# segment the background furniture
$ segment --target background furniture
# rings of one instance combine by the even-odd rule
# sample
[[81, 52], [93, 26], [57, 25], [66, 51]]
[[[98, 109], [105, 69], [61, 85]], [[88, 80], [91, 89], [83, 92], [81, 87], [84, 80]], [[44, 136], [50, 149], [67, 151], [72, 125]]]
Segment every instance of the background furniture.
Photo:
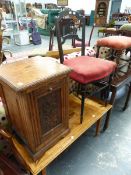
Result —
[[111, 25], [113, 26], [112, 27], [108, 26], [103, 28], [98, 29], [98, 35], [99, 37], [99, 33], [103, 33], [103, 37], [105, 34], [105, 36], [114, 35], [118, 35], [131, 36], [131, 24], [130, 23], [124, 24], [119, 25], [119, 28], [115, 23]]
[[[29, 44], [29, 40], [28, 27], [28, 23], [29, 23], [27, 19], [27, 14], [25, 0], [18, 0], [14, 1], [5, 1], [4, 3], [6, 11], [7, 11], [5, 17], [6, 28], [10, 29], [10, 34], [11, 38], [14, 38], [15, 44], [21, 45], [25, 45]], [[25, 38], [23, 42], [23, 37]]]
[[47, 36], [48, 35], [49, 37], [50, 33], [51, 27], [52, 29], [55, 25], [55, 18], [60, 14], [58, 13], [62, 10], [58, 9], [41, 9], [41, 11], [43, 14], [47, 14], [48, 16], [46, 24], [47, 23], [46, 29], [44, 29], [38, 28], [38, 32], [39, 31], [41, 35], [46, 35]]
[[91, 10], [90, 16], [90, 20], [88, 21], [90, 21], [89, 25], [92, 26], [95, 22], [95, 11], [93, 10]]
[[6, 58], [5, 53], [11, 54], [10, 55], [12, 58], [12, 53], [8, 50], [4, 50], [2, 46], [4, 41], [7, 41], [5, 42], [9, 43], [9, 38], [5, 37], [3, 37], [3, 30], [0, 29], [0, 64], [4, 61], [6, 61]]
[[[86, 47], [90, 46], [91, 41], [94, 29], [95, 25], [94, 23], [93, 25], [89, 36], [89, 40], [87, 41], [85, 41], [85, 45]], [[76, 41], [76, 39], [73, 44], [74, 49], [76, 47], [81, 47], [81, 45], [82, 45], [80, 41]]]
[[45, 6], [46, 9], [57, 9], [58, 8], [56, 4], [52, 3], [46, 3]]
[[113, 13], [112, 15], [112, 19], [116, 22], [115, 23], [119, 22], [125, 24], [123, 23], [128, 23], [128, 18], [130, 14], [128, 13]]
[[65, 6], [68, 6], [68, 0], [57, 0], [57, 5], [59, 6], [63, 6], [61, 7]]
[[44, 152], [56, 143], [56, 142], [67, 134], [69, 130], [68, 119], [68, 73], [70, 72], [70, 68], [59, 64], [54, 61], [54, 59], [48, 58], [33, 58], [31, 59], [23, 60], [15, 62], [11, 64], [7, 64], [6, 66], [2, 66], [0, 71], [1, 79], [0, 81], [1, 85], [2, 99], [3, 99], [6, 111], [6, 115], [11, 123], [15, 132], [15, 133], [21, 140], [25, 145], [25, 147], [33, 159], [36, 160], [41, 157]]
[[105, 25], [107, 20], [107, 16], [109, 4], [109, 0], [96, 0], [95, 13], [95, 20], [96, 26], [104, 26]]

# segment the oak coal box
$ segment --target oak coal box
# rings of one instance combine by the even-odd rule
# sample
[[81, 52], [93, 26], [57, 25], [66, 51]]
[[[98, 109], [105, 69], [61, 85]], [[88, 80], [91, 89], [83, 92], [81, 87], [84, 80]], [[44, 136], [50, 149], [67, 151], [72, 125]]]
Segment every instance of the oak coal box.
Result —
[[6, 113], [8, 119], [12, 125], [12, 130], [20, 139], [25, 146], [31, 156], [33, 160], [37, 160], [43, 155], [45, 151], [51, 147], [58, 141], [66, 135], [69, 131], [68, 97], [68, 75], [71, 70], [67, 67], [63, 65], [56, 62], [53, 58], [45, 57], [46, 58], [38, 57], [28, 59], [19, 61], [1, 66], [0, 71], [0, 94], [5, 107]]

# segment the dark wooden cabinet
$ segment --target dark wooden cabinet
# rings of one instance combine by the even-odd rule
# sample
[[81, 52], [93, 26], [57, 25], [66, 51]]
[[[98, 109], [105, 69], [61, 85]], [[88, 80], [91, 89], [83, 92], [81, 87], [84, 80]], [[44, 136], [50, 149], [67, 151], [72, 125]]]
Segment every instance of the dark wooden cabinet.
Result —
[[7, 116], [12, 125], [12, 127], [18, 137], [21, 139], [32, 158], [36, 160], [48, 149], [56, 143], [56, 142], [67, 134], [69, 130], [68, 123], [68, 75], [70, 71], [69, 68], [54, 61], [50, 58], [45, 58], [38, 57], [34, 58], [20, 61], [6, 65], [3, 65], [0, 70], [0, 78], [2, 94]]

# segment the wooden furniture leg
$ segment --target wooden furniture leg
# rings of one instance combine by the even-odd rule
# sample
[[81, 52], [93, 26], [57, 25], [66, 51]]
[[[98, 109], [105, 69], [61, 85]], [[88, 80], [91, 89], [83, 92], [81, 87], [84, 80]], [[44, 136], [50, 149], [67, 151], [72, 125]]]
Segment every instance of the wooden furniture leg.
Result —
[[129, 88], [127, 96], [124, 107], [123, 106], [123, 111], [125, 111], [128, 105], [129, 99], [130, 99], [131, 89], [131, 81], [129, 87]]
[[98, 136], [100, 132], [100, 127], [102, 118], [100, 118], [96, 123], [96, 131], [95, 136]]
[[46, 175], [46, 169], [43, 169], [41, 173], [41, 175]]
[[104, 124], [103, 131], [104, 131], [108, 128], [109, 124], [110, 117], [112, 110], [110, 109], [107, 113], [106, 119]]
[[[104, 131], [108, 128], [109, 124], [110, 117], [112, 110], [111, 108], [107, 113], [106, 118], [104, 125], [103, 130]], [[112, 106], [114, 103], [116, 94], [117, 88], [114, 87], [112, 90], [112, 93], [110, 103]]]
[[54, 29], [51, 29], [50, 34], [49, 47], [49, 51], [52, 51], [53, 50], [54, 38]]
[[[44, 169], [37, 175], [48, 175], [46, 173], [46, 169]], [[32, 175], [32, 174], [31, 173], [31, 175]]]

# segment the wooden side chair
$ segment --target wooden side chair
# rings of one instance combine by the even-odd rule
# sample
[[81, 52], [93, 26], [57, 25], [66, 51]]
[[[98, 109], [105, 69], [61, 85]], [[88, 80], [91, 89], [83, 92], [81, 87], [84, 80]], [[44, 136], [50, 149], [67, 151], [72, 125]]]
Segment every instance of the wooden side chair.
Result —
[[4, 155], [0, 155], [0, 175], [12, 175], [10, 174], [15, 175], [24, 175], [25, 173], [26, 172], [22, 172], [22, 170], [17, 166], [19, 165], [17, 165], [13, 162], [12, 161], [12, 160], [8, 158]]
[[8, 156], [2, 153], [0, 155], [0, 168], [1, 172], [0, 173], [4, 173], [0, 175], [8, 175], [12, 174], [13, 175], [21, 175], [28, 174], [28, 171], [24, 170], [26, 169], [25, 161], [22, 158], [20, 152], [19, 154], [19, 149], [21, 149], [22, 145], [21, 147], [19, 146], [20, 144], [16, 139], [12, 133], [6, 129], [1, 126], [0, 127], [0, 136], [1, 136], [5, 139], [6, 139], [11, 148], [13, 152], [14, 153], [10, 156]]
[[[110, 103], [113, 105], [115, 100], [117, 90], [118, 90], [122, 87], [126, 85], [129, 85], [128, 93], [126, 99], [125, 104], [123, 108], [124, 111], [127, 108], [131, 91], [131, 55], [125, 58], [123, 58], [121, 54], [123, 50], [128, 50], [126, 49], [131, 48], [131, 38], [126, 36], [110, 36], [97, 40], [98, 51], [100, 47], [107, 47], [112, 49], [112, 52], [109, 59], [112, 60], [117, 63], [117, 67], [115, 75], [111, 84], [111, 88], [112, 94]], [[107, 116], [104, 128], [105, 129], [108, 127], [109, 123], [110, 115], [110, 111], [107, 115]]]
[[[93, 33], [95, 25], [94, 23], [93, 25], [89, 36], [89, 40], [87, 41], [85, 41], [85, 45], [86, 47], [90, 47], [90, 45]], [[75, 40], [72, 45], [73, 45], [74, 49], [76, 47], [81, 47], [82, 45], [83, 44], [79, 41]]]
[[[96, 87], [93, 94], [96, 93], [105, 88], [107, 89], [107, 95], [109, 91], [109, 85], [110, 87], [113, 72], [115, 71], [116, 65], [114, 62], [109, 61], [94, 57], [84, 56], [85, 54], [85, 18], [84, 16], [80, 16], [77, 12], [71, 11], [64, 11], [59, 14], [59, 16], [56, 21], [56, 32], [58, 44], [59, 53], [60, 57], [60, 63], [68, 66], [72, 68], [72, 72], [70, 74], [70, 78], [75, 81], [79, 83], [78, 87], [77, 94], [82, 96], [81, 97], [81, 109], [80, 118], [80, 122], [81, 124], [83, 120], [84, 106], [85, 99], [88, 95], [89, 97], [89, 92], [87, 92], [87, 86], [91, 83], [92, 83], [97, 86]], [[63, 45], [67, 39], [72, 39], [80, 41], [82, 43], [81, 52], [81, 56], [79, 56], [75, 58], [68, 59], [64, 59], [63, 49]], [[71, 23], [72, 24], [69, 23], [66, 25], [70, 26], [70, 30], [68, 34], [66, 32], [66, 35], [62, 35], [61, 30], [62, 32], [62, 26], [61, 24], [63, 19], [71, 15], [73, 15], [77, 17], [81, 22], [81, 26], [82, 28], [81, 32], [81, 37], [79, 37], [77, 33], [72, 30], [76, 30], [75, 25]], [[108, 78], [105, 81], [104, 78]]]

